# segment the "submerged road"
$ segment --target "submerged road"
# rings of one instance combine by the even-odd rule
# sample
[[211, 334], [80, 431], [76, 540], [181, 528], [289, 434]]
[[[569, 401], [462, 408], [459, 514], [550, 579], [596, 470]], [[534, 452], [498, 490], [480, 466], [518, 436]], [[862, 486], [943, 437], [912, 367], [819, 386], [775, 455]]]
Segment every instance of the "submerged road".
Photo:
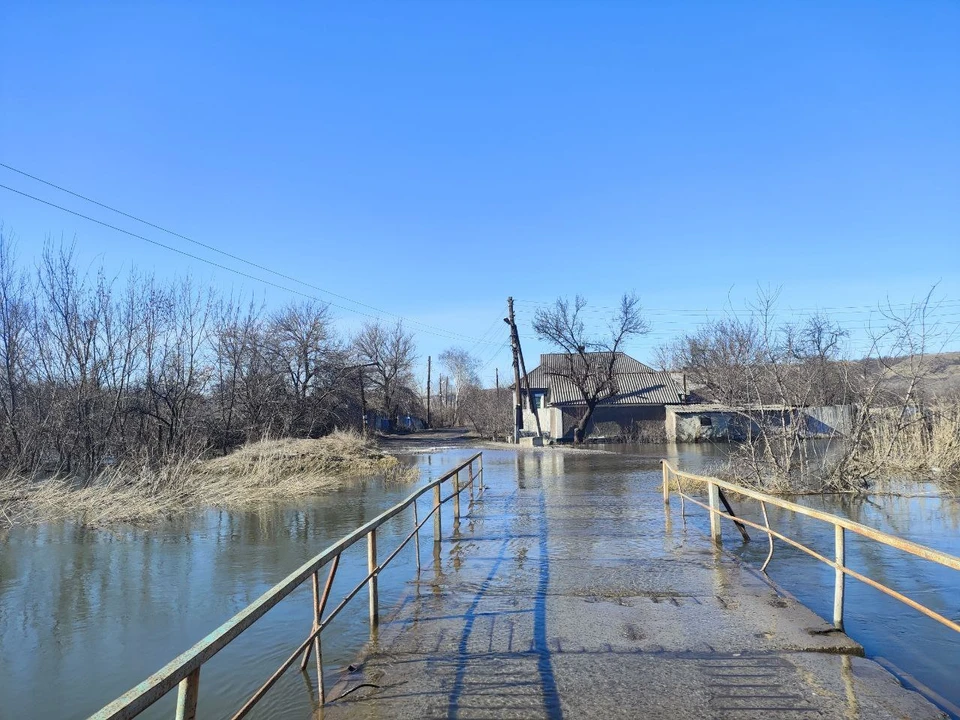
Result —
[[701, 531], [683, 524], [676, 507], [667, 522], [654, 473], [633, 477], [592, 471], [590, 456], [537, 450], [484, 455], [489, 488], [456, 532], [447, 525], [432, 567], [428, 562], [407, 598], [383, 624], [361, 665], [330, 693], [336, 700], [324, 707], [324, 720], [368, 718], [848, 718], [941, 718], [944, 714], [862, 654], [860, 646], [730, 556], [715, 551]]

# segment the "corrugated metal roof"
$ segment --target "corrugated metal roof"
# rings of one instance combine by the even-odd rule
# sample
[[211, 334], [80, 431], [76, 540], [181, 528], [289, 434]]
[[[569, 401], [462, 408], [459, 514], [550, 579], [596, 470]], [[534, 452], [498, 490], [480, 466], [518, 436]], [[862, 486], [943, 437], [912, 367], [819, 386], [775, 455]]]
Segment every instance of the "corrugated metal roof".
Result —
[[[659, 405], [682, 403], [682, 389], [678, 388], [670, 374], [665, 372], [621, 373], [616, 376], [618, 391], [615, 395], [601, 403], [605, 405], [632, 405], [637, 404], [648, 405], [652, 404]], [[552, 376], [549, 401], [554, 405], [583, 404], [582, 394], [568, 378]]]
[[[683, 401], [683, 389], [669, 372], [658, 372], [622, 353], [617, 353], [614, 363], [614, 372], [619, 392], [601, 403], [605, 405], [650, 405], [675, 404]], [[553, 405], [583, 404], [582, 395], [571, 380], [555, 373], [565, 371], [571, 358], [562, 354], [543, 354], [541, 358], [541, 365], [528, 373], [531, 389], [549, 389], [549, 402]], [[589, 353], [588, 362], [605, 363], [609, 358], [609, 353]], [[574, 362], [583, 362], [578, 358], [573, 358]]]
[[[571, 360], [575, 363], [583, 363], [579, 356], [559, 353], [541, 354], [541, 364], [528, 373], [530, 387], [546, 389], [551, 387], [551, 378], [556, 377], [551, 371], [559, 370], [564, 373], [568, 368]], [[631, 373], [641, 373], [656, 372], [654, 369], [619, 351], [614, 359], [613, 371], [615, 375], [619, 375]], [[605, 365], [609, 360], [611, 353], [586, 353], [588, 362]]]
[[[614, 362], [614, 372], [619, 373], [656, 372], [654, 369], [621, 352], [616, 352]], [[541, 355], [541, 367], [547, 367], [559, 364], [565, 367], [569, 357], [579, 361], [579, 357], [562, 353], [547, 353]], [[585, 354], [589, 362], [607, 362], [611, 356], [611, 352], [597, 352]]]

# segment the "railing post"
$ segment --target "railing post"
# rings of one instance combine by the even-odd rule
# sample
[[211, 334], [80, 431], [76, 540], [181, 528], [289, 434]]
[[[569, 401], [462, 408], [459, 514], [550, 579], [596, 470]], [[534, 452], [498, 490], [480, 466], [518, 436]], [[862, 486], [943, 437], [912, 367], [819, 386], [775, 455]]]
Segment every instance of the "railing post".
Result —
[[661, 462], [662, 468], [663, 490], [663, 501], [665, 506], [669, 506], [669, 471], [666, 462], [662, 460]]
[[441, 518], [440, 514], [441, 496], [441, 487], [439, 483], [434, 486], [433, 497], [434, 527], [434, 543], [438, 545], [441, 541]]
[[453, 500], [454, 522], [455, 524], [459, 524], [460, 518], [460, 494], [459, 471], [454, 475], [453, 482]]
[[480, 492], [483, 493], [484, 489], [483, 457], [482, 452], [479, 456], [479, 478]]
[[368, 580], [370, 625], [372, 631], [379, 624], [378, 600], [378, 578], [375, 572], [377, 565], [377, 554], [376, 527], [368, 533], [368, 572], [373, 574]]
[[[329, 569], [325, 585], [321, 595], [319, 587], [319, 569], [313, 573], [312, 579], [313, 595], [313, 610], [314, 620], [312, 626], [312, 632], [316, 632], [322, 620], [322, 616], [331, 591], [334, 579], [339, 565], [340, 555], [338, 554], [333, 559]], [[316, 653], [316, 662], [318, 678], [318, 694], [320, 706], [325, 703], [325, 687], [323, 675], [322, 647], [320, 634], [317, 634], [312, 644], [307, 646], [304, 651], [300, 666], [301, 671], [305, 671], [313, 648]]]
[[417, 500], [414, 500], [412, 504], [413, 509], [415, 542], [416, 562], [418, 574], [421, 570], [420, 543], [419, 534], [419, 530], [417, 527], [419, 524], [417, 504]]
[[471, 461], [468, 469], [470, 481], [469, 480], [470, 503], [471, 507], [473, 505], [475, 497], [475, 490], [476, 478], [477, 476], [474, 471], [473, 462]]
[[837, 565], [835, 573], [834, 614], [833, 621], [834, 627], [839, 630], [843, 630], [843, 617], [845, 574], [841, 568], [845, 567], [845, 543], [844, 528], [839, 525], [835, 525], [835, 561]]
[[718, 545], [722, 544], [721, 531], [721, 519], [719, 515], [719, 487], [712, 482], [708, 482], [708, 490], [710, 513], [710, 525], [711, 537], [714, 543]]
[[179, 683], [176, 711], [176, 720], [195, 720], [198, 700], [200, 668], [199, 666]]

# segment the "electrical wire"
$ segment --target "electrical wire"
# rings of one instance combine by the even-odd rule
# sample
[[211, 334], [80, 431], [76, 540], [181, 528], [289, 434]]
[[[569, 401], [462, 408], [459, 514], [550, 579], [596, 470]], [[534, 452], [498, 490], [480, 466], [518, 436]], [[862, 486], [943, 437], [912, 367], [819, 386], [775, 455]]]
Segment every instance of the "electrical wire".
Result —
[[[48, 206], [129, 236], [211, 266], [263, 284], [353, 313], [379, 321], [381, 317], [329, 301], [324, 299], [233, 268], [111, 224], [3, 184], [0, 184], [0, 189], [4, 189]], [[385, 313], [421, 326], [419, 331], [449, 340], [463, 340], [477, 342], [476, 338], [471, 337], [433, 327], [393, 313]], [[490, 342], [483, 344], [493, 345], [496, 343]]]
[[[379, 321], [381, 316], [371, 314], [308, 294], [266, 279], [261, 278], [125, 229], [6, 185], [0, 184], [1, 188], [40, 203], [102, 226], [186, 257], [258, 282], [353, 313]], [[191, 240], [191, 242], [223, 255], [278, 276], [292, 280], [300, 284], [380, 313], [394, 317], [420, 327], [420, 331], [450, 340], [494, 345], [475, 338], [434, 326], [362, 303], [307, 283], [199, 242]], [[176, 237], [184, 237], [172, 232]], [[157, 226], [141, 221], [153, 227]]]

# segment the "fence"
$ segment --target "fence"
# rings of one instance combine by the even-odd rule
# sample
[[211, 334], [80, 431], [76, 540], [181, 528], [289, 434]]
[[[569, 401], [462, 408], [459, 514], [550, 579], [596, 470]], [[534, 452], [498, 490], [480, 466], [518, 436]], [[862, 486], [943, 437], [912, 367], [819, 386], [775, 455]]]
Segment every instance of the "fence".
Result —
[[[664, 505], [669, 508], [671, 480], [675, 479], [683, 515], [685, 499], [709, 511], [711, 539], [717, 544], [721, 543], [721, 519], [727, 519], [737, 524], [744, 535], [746, 525], [766, 533], [770, 549], [761, 570], [765, 571], [773, 556], [775, 537], [835, 569], [833, 623], [838, 630], [843, 628], [845, 576], [853, 577], [902, 602], [955, 631], [960, 632], [960, 624], [889, 587], [848, 567], [845, 558], [845, 535], [847, 531], [952, 569], [960, 571], [960, 558], [924, 546], [883, 532], [856, 522], [715, 478], [678, 471], [662, 459]], [[833, 560], [771, 528], [767, 513], [767, 505], [773, 505], [830, 524], [834, 527], [835, 549]], [[735, 517], [722, 493], [722, 489], [759, 502], [764, 521], [762, 525], [741, 517]], [[681, 480], [706, 485], [708, 503], [704, 503], [684, 492]], [[720, 510], [721, 501], [727, 508], [727, 513]]]
[[[320, 705], [326, 701], [322, 667], [321, 633], [330, 623], [365, 586], [368, 590], [370, 627], [373, 633], [379, 623], [378, 575], [411, 540], [415, 541], [418, 571], [420, 567], [420, 529], [433, 517], [433, 542], [439, 543], [442, 536], [440, 507], [452, 500], [454, 523], [460, 520], [460, 494], [468, 490], [471, 502], [484, 491], [482, 453], [477, 453], [459, 466], [414, 492], [406, 498], [325, 549], [188, 650], [92, 716], [90, 720], [116, 720], [135, 717], [176, 687], [178, 691], [176, 720], [192, 720], [196, 717], [201, 666], [310, 578], [313, 590], [313, 624], [307, 637], [277, 670], [233, 716], [234, 720], [244, 717], [299, 657], [302, 670], [306, 670], [312, 652], [315, 656], [318, 678]], [[367, 544], [368, 574], [324, 618], [324, 613], [342, 553], [365, 537]], [[411, 506], [413, 510], [413, 529], [391, 554], [378, 564], [377, 530]], [[418, 519], [417, 499], [432, 491], [433, 507], [423, 520]], [[442, 485], [452, 479], [452, 493], [442, 498]], [[320, 570], [329, 566], [322, 593], [320, 587]], [[466, 470], [468, 480], [461, 484], [459, 475]]]

